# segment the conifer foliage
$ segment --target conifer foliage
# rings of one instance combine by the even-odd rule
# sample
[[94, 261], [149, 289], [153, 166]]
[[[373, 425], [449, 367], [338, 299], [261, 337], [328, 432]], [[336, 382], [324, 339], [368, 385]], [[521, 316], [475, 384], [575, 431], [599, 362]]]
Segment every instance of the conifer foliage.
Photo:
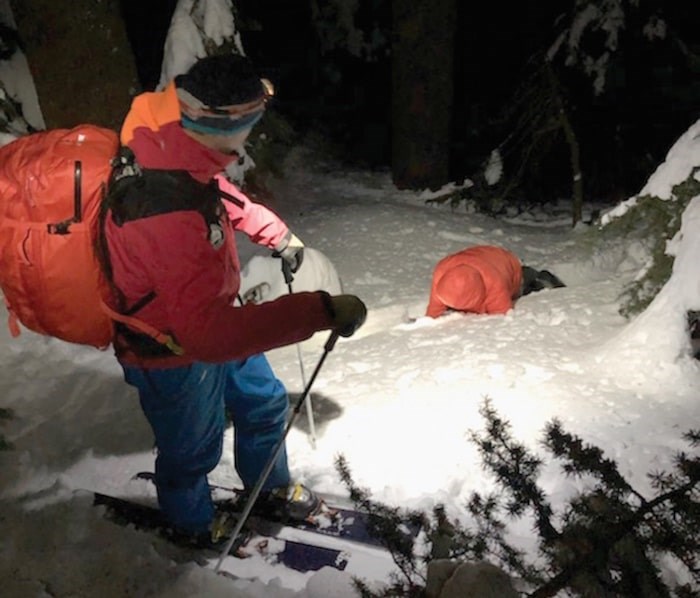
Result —
[[419, 569], [419, 561], [413, 550], [413, 541], [411, 535], [405, 533], [407, 526], [424, 528], [427, 524], [423, 514], [415, 511], [408, 511], [382, 504], [371, 499], [368, 491], [357, 486], [353, 481], [351, 472], [345, 458], [341, 455], [336, 460], [336, 468], [343, 482], [349, 490], [351, 499], [358, 508], [368, 514], [368, 529], [371, 535], [381, 540], [390, 553], [401, 574], [396, 575], [387, 593], [375, 594], [361, 580], [354, 580], [362, 598], [369, 598], [373, 596], [420, 596], [425, 580]]
[[[519, 581], [527, 596], [538, 598], [561, 595], [620, 597], [700, 597], [700, 455], [682, 452], [675, 456], [672, 471], [650, 473], [649, 478], [656, 495], [649, 498], [631, 486], [620, 473], [615, 462], [605, 456], [602, 450], [565, 431], [556, 419], [546, 425], [541, 446], [561, 465], [563, 474], [584, 481], [584, 489], [557, 512], [537, 480], [544, 461], [512, 437], [509, 423], [501, 419], [487, 398], [479, 411], [486, 422], [484, 433], [472, 432], [471, 437], [481, 455], [483, 467], [496, 478], [496, 490], [488, 495], [473, 492], [467, 507], [474, 520], [470, 530], [447, 519], [439, 505], [430, 517], [416, 513], [404, 514], [371, 501], [366, 493], [356, 487], [342, 458], [336, 464], [355, 504], [385, 519], [375, 530], [390, 549], [401, 572], [392, 585], [376, 594], [358, 582], [363, 597], [424, 596], [423, 579], [426, 564], [437, 557], [469, 561], [486, 560], [499, 566]], [[532, 515], [541, 558], [531, 563], [524, 553], [513, 547], [507, 539], [507, 521]], [[430, 550], [417, 557], [410, 546], [393, 542], [394, 530], [408, 521], [421, 521]], [[675, 583], [662, 576], [660, 562], [673, 562], [681, 580]], [[682, 436], [693, 450], [700, 446], [700, 430], [690, 430]]]

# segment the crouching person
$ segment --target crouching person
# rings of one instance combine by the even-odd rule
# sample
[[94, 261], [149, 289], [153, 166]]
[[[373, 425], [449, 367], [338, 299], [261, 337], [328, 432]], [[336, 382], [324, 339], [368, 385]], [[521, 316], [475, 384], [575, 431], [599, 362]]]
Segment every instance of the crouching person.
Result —
[[501, 247], [484, 245], [471, 247], [443, 258], [436, 266], [433, 273], [429, 302], [426, 312], [427, 316], [435, 318], [450, 310], [479, 314], [504, 314], [512, 308], [519, 297], [546, 288], [552, 288], [565, 286], [558, 278], [546, 270], [538, 271], [533, 268], [523, 265], [515, 254]]
[[[234, 230], [242, 230], [298, 267], [303, 245], [272, 212], [249, 200], [220, 176], [228, 164], [237, 161], [252, 127], [263, 115], [270, 90], [246, 58], [234, 55], [203, 58], [162, 91], [136, 96], [121, 132], [122, 144], [131, 151], [136, 163], [129, 163], [128, 151], [115, 171], [101, 221], [101, 257], [113, 294], [105, 301], [115, 323], [114, 347], [127, 383], [137, 388], [142, 409], [154, 433], [157, 450], [155, 478], [160, 508], [174, 529], [199, 543], [220, 535], [207, 477], [220, 461], [228, 410], [234, 422], [234, 465], [246, 489], [255, 487], [275, 447], [282, 441], [288, 410], [287, 391], [274, 374], [263, 352], [307, 339], [319, 330], [331, 330], [348, 337], [365, 321], [366, 307], [356, 296], [315, 292], [297, 293], [260, 305], [233, 306], [239, 290], [240, 272]], [[304, 519], [320, 502], [312, 491], [292, 481], [284, 446], [255, 504], [283, 517]]]

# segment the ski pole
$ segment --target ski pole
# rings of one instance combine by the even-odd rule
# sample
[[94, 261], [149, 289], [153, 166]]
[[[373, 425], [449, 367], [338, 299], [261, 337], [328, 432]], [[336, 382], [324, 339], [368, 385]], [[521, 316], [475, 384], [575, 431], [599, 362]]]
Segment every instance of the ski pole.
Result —
[[333, 331], [325, 344], [323, 353], [316, 366], [307, 385], [298, 400], [288, 421], [283, 434], [275, 446], [267, 463], [250, 493], [231, 536], [222, 551], [214, 571], [218, 572], [224, 560], [229, 553], [240, 533], [251, 511], [281, 452], [288, 434], [326, 358], [335, 346], [339, 336], [338, 331]]
[[[312, 399], [310, 393], [306, 402], [306, 412], [309, 425], [310, 440], [312, 448], [316, 449], [316, 438]], [[282, 271], [288, 288], [289, 294], [293, 294], [292, 286], [293, 276], [291, 271], [291, 267], [287, 261], [283, 259], [282, 262]], [[296, 343], [296, 347], [297, 355], [300, 367], [302, 386], [304, 389], [306, 386], [305, 374], [301, 350], [300, 343]]]

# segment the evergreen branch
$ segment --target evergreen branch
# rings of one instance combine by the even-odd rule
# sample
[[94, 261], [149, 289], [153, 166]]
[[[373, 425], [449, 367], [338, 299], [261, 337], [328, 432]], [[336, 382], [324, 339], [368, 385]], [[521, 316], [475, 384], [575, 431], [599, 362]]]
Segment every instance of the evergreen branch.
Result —
[[[674, 473], [653, 473], [652, 484], [663, 491], [648, 501], [621, 476], [615, 463], [605, 459], [601, 449], [583, 443], [578, 437], [564, 432], [556, 420], [549, 424], [543, 443], [555, 456], [564, 460], [563, 469], [568, 474], [593, 474], [599, 482], [594, 489], [570, 501], [561, 519], [561, 532], [552, 523], [554, 513], [535, 481], [542, 462], [511, 437], [509, 423], [498, 416], [487, 398], [480, 410], [486, 421], [484, 436], [471, 433], [481, 455], [484, 467], [495, 475], [502, 492], [483, 496], [474, 492], [466, 506], [476, 525], [475, 531], [467, 531], [446, 519], [443, 507], [435, 507], [432, 522], [424, 516], [420, 520], [432, 545], [430, 556], [423, 557], [424, 563], [439, 558], [494, 561], [531, 585], [530, 598], [557, 596], [563, 591], [583, 596], [631, 596], [643, 598], [664, 598], [673, 595], [678, 598], [698, 597], [695, 589], [700, 582], [700, 461], [681, 452], [676, 456]], [[389, 548], [400, 572], [389, 586], [377, 593], [360, 581], [354, 581], [363, 598], [401, 597], [422, 598], [425, 594], [410, 543], [396, 543], [391, 538], [406, 516], [397, 511], [374, 503], [367, 494], [352, 483], [347, 465], [341, 456], [337, 465], [355, 503], [366, 512], [380, 517], [387, 525], [377, 524], [376, 529]], [[547, 560], [547, 566], [529, 564], [524, 553], [506, 540], [506, 524], [499, 516], [504, 512], [512, 517], [522, 515], [525, 509], [532, 509], [540, 539], [540, 551]], [[669, 555], [677, 559], [692, 577], [693, 583], [671, 587], [666, 585], [657, 564], [659, 555]], [[684, 435], [690, 443], [696, 443], [700, 437], [695, 430]]]
[[525, 447], [512, 441], [509, 431], [510, 425], [498, 417], [488, 397], [480, 409], [480, 413], [487, 423], [488, 436], [484, 439], [472, 431], [471, 438], [476, 443], [483, 460], [483, 466], [494, 473], [498, 481], [512, 496], [508, 510], [511, 515], [520, 515], [528, 505], [534, 510], [538, 531], [548, 541], [552, 541], [560, 535], [551, 522], [552, 512], [551, 506], [546, 502], [544, 494], [534, 480], [541, 465], [541, 460], [529, 454]]
[[524, 553], [515, 549], [509, 545], [504, 536], [505, 524], [496, 518], [500, 500], [492, 494], [485, 498], [477, 493], [473, 493], [467, 506], [476, 521], [477, 533], [470, 537], [472, 541], [467, 550], [460, 553], [455, 552], [453, 556], [467, 556], [472, 560], [484, 560], [486, 555], [491, 555], [510, 570], [515, 572], [530, 583], [541, 583], [542, 576], [535, 567], [526, 563]]
[[700, 430], [693, 429], [683, 434], [683, 438], [693, 447], [697, 447], [700, 446]]
[[[601, 565], [609, 567], [607, 558], [601, 556], [623, 544], [628, 537], [636, 547], [640, 545], [636, 559], [645, 562], [646, 585], [652, 584], [658, 593], [652, 595], [669, 595], [658, 588], [659, 581], [652, 565], [644, 554], [644, 546], [660, 546], [675, 554], [693, 575], [697, 576], [698, 542], [691, 536], [698, 531], [683, 530], [676, 532], [670, 528], [668, 522], [655, 513], [656, 508], [669, 503], [675, 503], [693, 491], [700, 481], [696, 478], [651, 500], [643, 500], [640, 507], [631, 513], [628, 506], [598, 491], [595, 495], [585, 497], [580, 501], [578, 511], [587, 510], [585, 519], [591, 522], [581, 528], [569, 526], [566, 536], [575, 540], [585, 537], [587, 542], [577, 542], [568, 564], [554, 577], [529, 596], [533, 598], [541, 598], [554, 595], [571, 584], [573, 579], [583, 571], [592, 571], [601, 583], [606, 583], [595, 571], [602, 571]], [[652, 528], [652, 534], [644, 543], [638, 535], [645, 536], [644, 529], [637, 531], [644, 523]], [[581, 458], [580, 445], [573, 444], [569, 458], [576, 460]], [[612, 487], [606, 484], [606, 489], [619, 490], [621, 484], [613, 474], [603, 479], [617, 482]], [[600, 469], [609, 473], [609, 463], [603, 465]], [[627, 560], [623, 558], [621, 567], [627, 567]], [[649, 515], [655, 518], [653, 522], [646, 520]], [[630, 576], [623, 574], [622, 579], [628, 581]], [[616, 517], [610, 517], [619, 510]], [[630, 487], [625, 481], [623, 486]]]
[[633, 494], [641, 501], [645, 501], [644, 497], [633, 489], [619, 472], [614, 461], [604, 458], [603, 452], [600, 448], [590, 445], [585, 445], [580, 438], [572, 434], [564, 432], [559, 421], [555, 419], [546, 426], [544, 445], [555, 457], [564, 459], [569, 462], [563, 468], [569, 474], [581, 475], [587, 473], [599, 478], [604, 484], [620, 493], [627, 492]]
[[424, 581], [424, 576], [417, 572], [416, 558], [413, 552], [413, 540], [411, 535], [403, 532], [405, 523], [423, 528], [425, 527], [425, 521], [422, 513], [407, 511], [402, 513], [401, 509], [389, 507], [371, 500], [368, 492], [358, 487], [354, 482], [347, 462], [343, 456], [339, 455], [335, 462], [336, 469], [339, 473], [341, 480], [349, 490], [351, 499], [358, 509], [366, 513], [368, 524], [367, 528], [370, 535], [380, 541], [390, 553], [393, 560], [409, 587], [418, 586], [418, 579]]

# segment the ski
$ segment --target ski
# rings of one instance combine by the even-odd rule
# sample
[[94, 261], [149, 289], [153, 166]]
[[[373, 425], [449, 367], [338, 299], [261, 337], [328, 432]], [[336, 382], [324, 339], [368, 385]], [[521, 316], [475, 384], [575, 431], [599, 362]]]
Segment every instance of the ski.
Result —
[[[371, 534], [369, 526], [369, 515], [361, 511], [335, 505], [333, 497], [325, 496], [323, 500], [321, 512], [305, 521], [274, 521], [257, 514], [251, 517], [268, 530], [274, 530], [274, 525], [281, 525], [374, 547], [384, 548], [382, 541]], [[242, 488], [228, 487], [216, 484], [210, 484], [212, 495], [216, 503], [233, 512], [242, 510], [243, 504], [236, 501], [245, 498]], [[150, 472], [139, 472], [132, 478], [144, 480], [154, 483], [154, 474]], [[406, 527], [402, 530], [406, 535], [415, 538], [421, 529], [417, 526]]]
[[[255, 521], [251, 521], [231, 550], [231, 557], [243, 559], [259, 556], [268, 564], [280, 564], [286, 567], [303, 573], [318, 570], [324, 567], [331, 567], [343, 571], [347, 565], [349, 556], [343, 551], [297, 540], [283, 539], [268, 530], [264, 531], [255, 525]], [[223, 546], [194, 544], [191, 538], [176, 533], [167, 523], [158, 508], [123, 498], [111, 496], [100, 493], [93, 493], [95, 506], [103, 505], [106, 509], [105, 515], [111, 521], [124, 526], [132, 526], [136, 529], [152, 531], [172, 543], [202, 555], [209, 555], [212, 559], [216, 557]]]

